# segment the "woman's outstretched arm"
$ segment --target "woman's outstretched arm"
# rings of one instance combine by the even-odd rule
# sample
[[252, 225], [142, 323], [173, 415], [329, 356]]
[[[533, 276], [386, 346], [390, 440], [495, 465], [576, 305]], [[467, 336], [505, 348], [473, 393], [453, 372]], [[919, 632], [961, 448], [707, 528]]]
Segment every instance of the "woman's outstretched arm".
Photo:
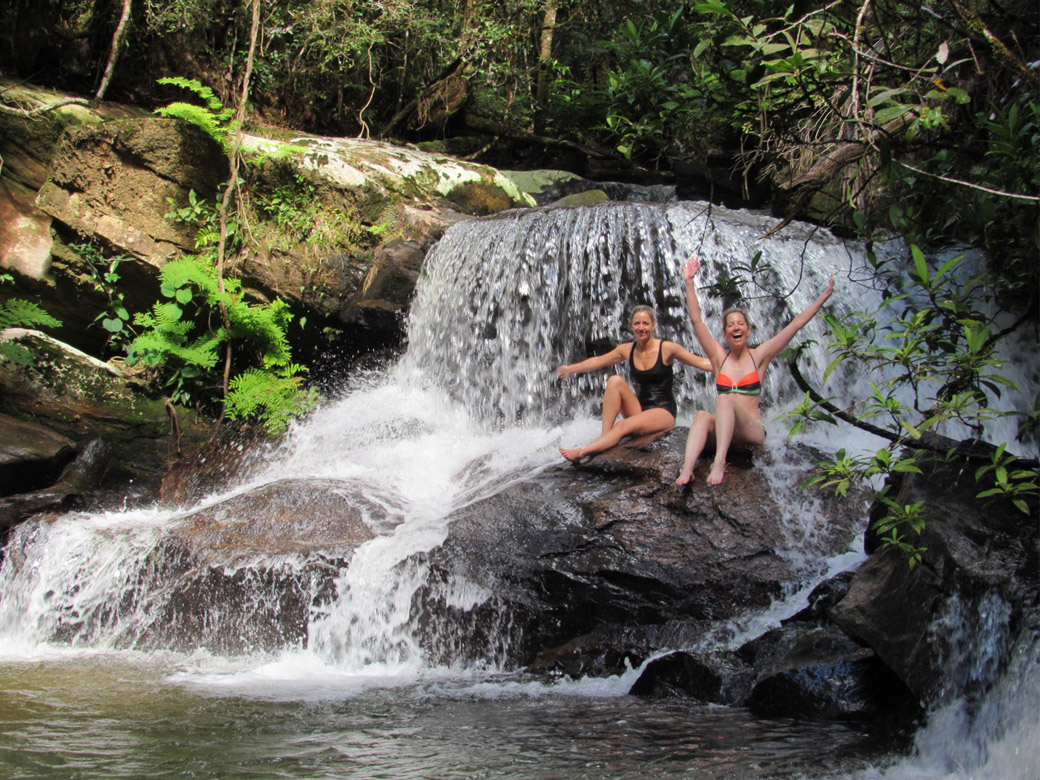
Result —
[[628, 345], [619, 345], [611, 351], [602, 355], [592, 357], [578, 363], [561, 365], [557, 368], [557, 373], [560, 378], [566, 378], [572, 375], [596, 370], [620, 363], [627, 359], [623, 348]]
[[834, 291], [834, 279], [832, 274], [827, 288], [817, 299], [804, 310], [793, 318], [781, 331], [756, 348], [755, 352], [761, 371], [780, 352], [785, 348], [799, 331], [817, 314]]
[[710, 372], [713, 370], [711, 361], [704, 357], [690, 352], [680, 345], [673, 342], [666, 342], [666, 356], [669, 361], [676, 360], [686, 365], [705, 371]]
[[725, 352], [719, 343], [711, 334], [710, 330], [704, 322], [701, 311], [695, 283], [695, 277], [701, 266], [699, 259], [694, 253], [684, 266], [684, 277], [687, 301], [687, 306], [694, 333], [712, 366], [712, 370], [716, 370], [721, 363]]

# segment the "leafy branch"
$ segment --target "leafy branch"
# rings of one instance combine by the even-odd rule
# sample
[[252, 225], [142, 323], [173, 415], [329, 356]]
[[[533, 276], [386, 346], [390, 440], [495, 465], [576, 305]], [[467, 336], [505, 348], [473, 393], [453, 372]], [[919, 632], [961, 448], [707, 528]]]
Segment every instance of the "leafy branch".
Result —
[[[902, 292], [890, 298], [882, 309], [874, 312], [853, 311], [841, 318], [826, 314], [831, 349], [836, 355], [824, 372], [824, 381], [848, 361], [873, 371], [870, 392], [841, 409], [810, 386], [797, 367], [797, 354], [790, 362], [793, 375], [806, 396], [801, 404], [783, 416], [793, 420], [791, 436], [813, 423], [847, 423], [887, 440], [889, 444], [870, 455], [852, 456], [841, 450], [833, 459], [819, 462], [820, 472], [805, 484], [844, 494], [858, 482], [919, 471], [918, 460], [927, 451], [944, 458], [951, 456], [950, 440], [934, 434], [966, 427], [975, 441], [981, 442], [986, 422], [1021, 413], [996, 410], [991, 401], [1006, 391], [1018, 389], [1005, 375], [997, 348], [1015, 329], [994, 332], [992, 319], [983, 312], [986, 288], [983, 278], [962, 269], [962, 255], [932, 263], [917, 246], [910, 246], [912, 270]], [[1040, 490], [1039, 463], [1009, 454], [1005, 442], [994, 448], [986, 463], [975, 457], [976, 497], [985, 500], [1004, 500], [1027, 517], [1034, 512]], [[872, 525], [886, 545], [898, 547], [910, 556], [911, 563], [920, 560], [920, 551], [911, 540], [919, 534], [925, 520], [922, 508], [898, 503], [883, 489], [878, 499], [885, 512]], [[1034, 440], [1037, 432], [1021, 426], [1020, 437]], [[893, 276], [888, 283], [897, 290], [898, 282]]]

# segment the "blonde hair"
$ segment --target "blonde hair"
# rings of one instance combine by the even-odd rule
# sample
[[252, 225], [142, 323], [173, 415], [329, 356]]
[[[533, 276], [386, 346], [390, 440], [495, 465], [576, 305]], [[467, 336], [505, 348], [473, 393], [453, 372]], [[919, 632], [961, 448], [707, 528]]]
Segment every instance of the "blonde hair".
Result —
[[728, 320], [728, 317], [732, 314], [740, 314], [744, 317], [745, 321], [749, 328], [752, 328], [752, 325], [745, 309], [740, 306], [730, 306], [722, 313], [722, 321], [724, 328]]
[[656, 325], [656, 316], [653, 308], [648, 305], [637, 305], [632, 309], [629, 321], [630, 323], [636, 316], [636, 315], [642, 312], [646, 312], [649, 316], [653, 324]]

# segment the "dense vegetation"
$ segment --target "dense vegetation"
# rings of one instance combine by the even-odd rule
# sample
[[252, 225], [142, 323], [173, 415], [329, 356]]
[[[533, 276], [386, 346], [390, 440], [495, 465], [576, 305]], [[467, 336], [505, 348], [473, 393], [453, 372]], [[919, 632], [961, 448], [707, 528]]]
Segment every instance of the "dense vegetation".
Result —
[[[909, 247], [903, 267], [877, 261], [875, 282], [901, 296], [887, 312], [861, 312], [830, 324], [837, 357], [897, 367], [893, 379], [841, 412], [850, 421], [872, 420], [889, 434], [893, 445], [867, 459], [837, 458], [823, 481], [842, 490], [855, 478], [915, 468], [903, 446], [920, 446], [929, 431], [956, 420], [974, 432], [995, 413], [986, 399], [1006, 388], [997, 351], [1009, 337], [1035, 345], [1040, 284], [1037, 155], [1040, 138], [1040, 22], [1034, 0], [938, 0], [930, 5], [893, 0], [853, 0], [783, 6], [763, 0], [710, 0], [678, 4], [656, 0], [278, 0], [12, 0], [0, 13], [0, 68], [4, 75], [155, 107], [179, 98], [157, 79], [181, 76], [212, 88], [218, 104], [237, 105], [248, 81], [248, 120], [329, 134], [444, 143], [452, 150], [495, 165], [568, 168], [580, 173], [667, 178], [729, 202], [771, 207], [783, 218], [808, 217], [871, 240], [880, 235], [901, 234]], [[1002, 446], [980, 473], [995, 491], [1028, 512], [1036, 492], [1036, 471], [1014, 466]], [[1035, 449], [1040, 402], [1019, 410], [1022, 445]], [[816, 395], [807, 395], [800, 419], [831, 419], [838, 410]], [[975, 246], [985, 257], [980, 269], [941, 253], [955, 246]]]
[[[656, 0], [511, 0], [441, 0], [286, 0], [261, 3], [256, 57], [249, 90], [251, 119], [315, 132], [406, 140], [453, 139], [458, 148], [494, 164], [497, 159], [588, 169], [590, 159], [614, 158], [614, 174], [629, 162], [633, 172], [690, 172], [713, 187], [794, 215], [807, 214], [866, 230], [881, 227], [909, 233], [923, 243], [965, 242], [982, 246], [1016, 306], [1035, 304], [1037, 231], [1036, 154], [1040, 112], [1040, 24], [1034, 3], [1026, 1], [942, 0], [931, 5], [885, 0], [780, 6], [761, 0], [711, 0], [677, 5]], [[102, 87], [110, 98], [158, 106], [182, 97], [157, 79], [176, 75], [211, 86], [224, 105], [232, 105], [244, 75], [251, 21], [249, 3], [237, 0], [13, 0], [0, 13], [0, 72], [94, 96]]]

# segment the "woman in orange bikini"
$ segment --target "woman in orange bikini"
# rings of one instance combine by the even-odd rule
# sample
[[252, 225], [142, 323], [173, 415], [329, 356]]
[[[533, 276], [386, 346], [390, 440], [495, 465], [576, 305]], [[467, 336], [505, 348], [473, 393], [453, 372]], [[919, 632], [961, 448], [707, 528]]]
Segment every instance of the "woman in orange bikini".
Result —
[[833, 275], [826, 291], [776, 335], [754, 348], [749, 347], [747, 342], [751, 332], [746, 313], [740, 309], [728, 309], [723, 315], [723, 333], [730, 349], [725, 348], [712, 336], [702, 317], [693, 279], [700, 267], [700, 260], [694, 254], [683, 268], [689, 312], [696, 336], [711, 363], [716, 378], [717, 400], [714, 414], [701, 410], [697, 412], [689, 431], [682, 468], [675, 485], [684, 486], [693, 479], [693, 470], [699, 457], [707, 444], [715, 444], [715, 456], [707, 481], [714, 486], [723, 481], [729, 447], [761, 444], [765, 438], [765, 428], [759, 409], [761, 381], [770, 362], [817, 313], [833, 292], [834, 284]]
[[[635, 392], [619, 374], [612, 375], [608, 380], [603, 399], [601, 435], [588, 445], [578, 448], [560, 448], [561, 454], [569, 460], [576, 461], [614, 446], [625, 436], [663, 432], [674, 427], [676, 408], [673, 387], [673, 362], [677, 361], [707, 371], [712, 371], [712, 364], [705, 358], [691, 353], [678, 344], [654, 337], [655, 317], [649, 306], [636, 306], [633, 312], [630, 326], [636, 341], [619, 345], [609, 352], [574, 364], [560, 365], [557, 374], [561, 378], [629, 361], [631, 379], [636, 386]], [[617, 422], [619, 413], [623, 419]]]

